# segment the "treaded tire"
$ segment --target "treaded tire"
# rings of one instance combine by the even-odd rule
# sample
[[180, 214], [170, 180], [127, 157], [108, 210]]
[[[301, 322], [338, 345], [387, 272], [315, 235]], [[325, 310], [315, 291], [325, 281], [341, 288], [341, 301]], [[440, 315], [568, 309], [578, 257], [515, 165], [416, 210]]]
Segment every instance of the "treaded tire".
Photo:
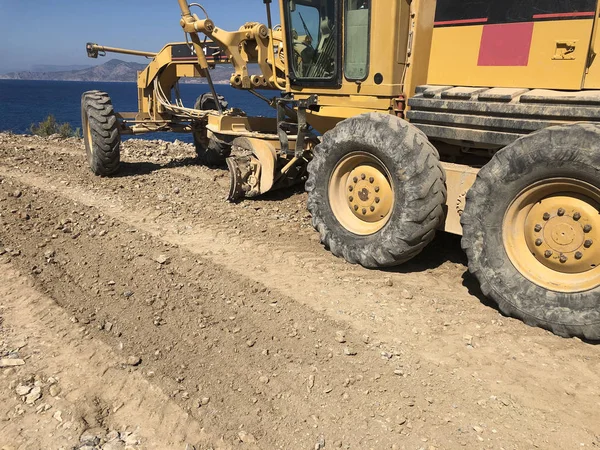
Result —
[[[434, 238], [436, 229], [443, 222], [446, 197], [445, 173], [439, 162], [439, 155], [422, 132], [407, 122], [392, 115], [376, 113], [366, 113], [340, 122], [335, 128], [324, 135], [322, 142], [313, 150], [313, 159], [308, 165], [309, 178], [306, 184], [308, 195], [308, 208], [312, 216], [313, 226], [319, 231], [322, 243], [335, 255], [355, 264], [370, 268], [396, 266], [411, 259], [421, 252]], [[395, 198], [390, 218], [384, 226], [374, 234], [363, 236], [348, 231], [336, 218], [331, 207], [328, 192], [330, 179], [338, 163], [347, 155], [357, 151], [367, 152], [378, 158], [392, 176], [392, 181]]]
[[[196, 153], [199, 161], [207, 166], [220, 167], [226, 165], [226, 158], [230, 156], [232, 147], [233, 137], [230, 141], [217, 138], [212, 132], [205, 129], [204, 130], [193, 134]], [[217, 110], [216, 104], [212, 93], [205, 93], [198, 97], [194, 105], [194, 109], [201, 110]], [[218, 95], [218, 100], [222, 108], [225, 109], [228, 107], [228, 103], [223, 96]]]
[[468, 256], [470, 272], [477, 278], [485, 295], [495, 301], [503, 313], [520, 319], [529, 325], [544, 328], [564, 337], [577, 336], [593, 340], [600, 340], [600, 287], [578, 293], [564, 293], [548, 290], [535, 284], [520, 273], [510, 260], [504, 245], [502, 227], [504, 216], [512, 202], [524, 189], [539, 181], [550, 178], [565, 177], [581, 180], [600, 188], [600, 125], [582, 123], [548, 128], [519, 139], [496, 154], [488, 164], [481, 169], [473, 186], [468, 193], [464, 212], [461, 220], [463, 228], [462, 246]]
[[120, 144], [121, 140], [117, 120], [110, 97], [106, 92], [98, 91], [88, 91], [83, 94], [81, 102], [82, 120], [82, 127], [87, 158], [89, 166], [94, 174], [101, 176], [107, 176], [115, 174], [120, 168]]

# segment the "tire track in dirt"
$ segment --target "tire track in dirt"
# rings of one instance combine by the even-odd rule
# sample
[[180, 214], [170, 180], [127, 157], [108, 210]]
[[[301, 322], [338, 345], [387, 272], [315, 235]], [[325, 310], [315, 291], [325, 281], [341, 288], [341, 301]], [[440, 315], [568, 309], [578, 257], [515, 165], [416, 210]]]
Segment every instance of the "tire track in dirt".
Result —
[[[0, 434], [0, 447], [5, 448], [58, 448], [62, 445], [75, 445], [84, 430], [100, 426], [104, 428], [121, 429], [125, 423], [137, 435], [145, 449], [184, 449], [186, 441], [204, 447], [218, 444], [220, 440], [207, 434], [197, 421], [172, 401], [159, 389], [151, 384], [138, 372], [129, 372], [120, 368], [120, 359], [107, 345], [91, 337], [85, 329], [77, 329], [69, 319], [67, 313], [48, 297], [38, 292], [9, 264], [4, 264], [0, 273], [0, 294], [5, 328], [11, 331], [3, 333], [3, 338], [26, 343], [23, 354], [29, 354], [25, 365], [3, 373], [4, 380], [16, 380], [34, 374], [38, 381], [53, 377], [61, 390], [54, 398], [47, 391], [48, 385], [44, 386], [42, 402], [51, 406], [48, 412], [35, 415], [35, 406], [22, 405], [19, 399], [8, 399], [12, 407]], [[10, 382], [5, 382], [0, 390], [5, 400], [15, 395], [8, 391]], [[32, 409], [33, 413], [11, 414], [15, 407], [25, 410]], [[155, 415], [155, 411], [160, 411], [165, 420]], [[32, 432], [33, 427], [38, 428], [38, 435]], [[21, 433], [29, 427], [29, 433]], [[57, 420], [59, 410], [61, 419]]]

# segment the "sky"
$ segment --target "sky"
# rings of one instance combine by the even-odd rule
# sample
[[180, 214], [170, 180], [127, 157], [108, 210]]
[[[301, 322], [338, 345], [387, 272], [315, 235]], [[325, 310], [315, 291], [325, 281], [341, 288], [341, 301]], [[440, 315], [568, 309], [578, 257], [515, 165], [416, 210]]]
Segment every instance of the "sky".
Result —
[[[0, 73], [24, 70], [30, 70], [33, 65], [90, 65], [104, 62], [113, 57], [125, 60], [147, 62], [145, 58], [128, 57], [124, 55], [112, 55], [96, 60], [87, 58], [85, 46], [88, 41], [102, 45], [148, 51], [159, 51], [166, 43], [184, 41], [184, 36], [179, 23], [181, 16], [177, 0], [28, 0], [0, 0]], [[219, 27], [232, 32], [248, 21], [258, 21], [266, 24], [265, 7], [262, 0], [195, 0], [206, 8], [210, 18]], [[274, 24], [279, 23], [277, 0], [273, 2]], [[194, 7], [192, 11], [202, 17], [202, 11]]]

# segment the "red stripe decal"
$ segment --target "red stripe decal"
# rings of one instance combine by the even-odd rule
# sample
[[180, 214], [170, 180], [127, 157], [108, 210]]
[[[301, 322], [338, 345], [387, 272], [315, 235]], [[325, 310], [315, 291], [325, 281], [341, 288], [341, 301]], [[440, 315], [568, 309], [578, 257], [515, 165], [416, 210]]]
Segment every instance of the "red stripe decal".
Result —
[[545, 19], [556, 18], [579, 17], [595, 17], [595, 11], [591, 11], [589, 12], [577, 12], [561, 13], [541, 14], [537, 14], [532, 17], [535, 19]]
[[486, 18], [476, 18], [472, 19], [463, 19], [459, 20], [443, 21], [439, 21], [434, 23], [435, 26], [453, 25], [468, 24], [486, 23], [489, 20]]
[[478, 64], [480, 66], [527, 66], [530, 52], [534, 26], [534, 22], [526, 22], [522, 23], [484, 25], [481, 41]]

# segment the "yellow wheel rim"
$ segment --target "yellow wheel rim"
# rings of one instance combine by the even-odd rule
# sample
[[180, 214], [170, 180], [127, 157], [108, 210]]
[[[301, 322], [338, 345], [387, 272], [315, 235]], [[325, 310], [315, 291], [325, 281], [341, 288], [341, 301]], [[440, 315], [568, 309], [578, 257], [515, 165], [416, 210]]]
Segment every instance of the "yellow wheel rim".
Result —
[[530, 186], [519, 194], [508, 209], [503, 222], [503, 234], [504, 246], [511, 261], [520, 273], [537, 285], [549, 290], [567, 293], [584, 292], [600, 286], [600, 189], [583, 181], [565, 178], [557, 178], [543, 181]]
[[85, 123], [85, 130], [87, 138], [87, 145], [89, 150], [92, 155], [94, 151], [92, 143], [92, 137], [91, 128], [89, 122], [89, 118], [88, 118]]
[[371, 235], [381, 230], [388, 222], [392, 213], [394, 202], [394, 192], [391, 180], [391, 175], [380, 160], [371, 154], [364, 152], [355, 152], [345, 156], [338, 164], [332, 174], [329, 184], [329, 200], [333, 213], [340, 224], [349, 231], [357, 235]]

